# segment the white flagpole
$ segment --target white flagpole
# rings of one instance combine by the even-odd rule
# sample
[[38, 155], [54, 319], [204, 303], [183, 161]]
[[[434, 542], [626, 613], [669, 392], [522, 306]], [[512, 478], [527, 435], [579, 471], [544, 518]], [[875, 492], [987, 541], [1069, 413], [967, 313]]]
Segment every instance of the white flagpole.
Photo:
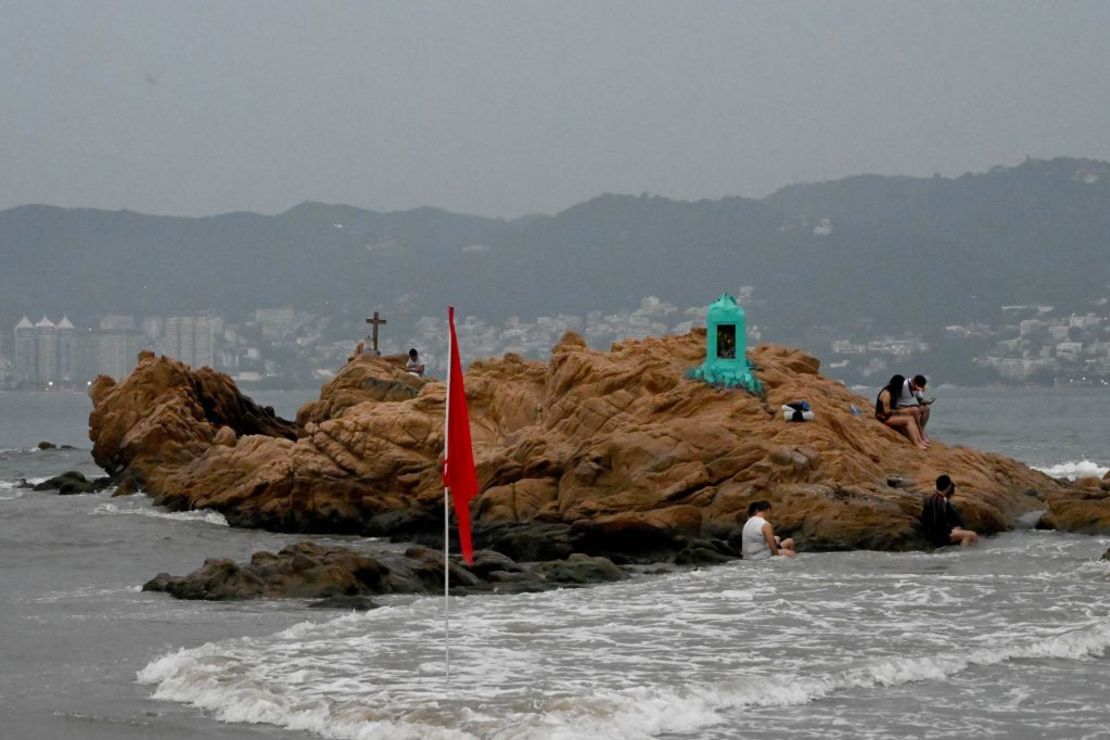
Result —
[[445, 678], [449, 683], [450, 673], [449, 642], [449, 564], [448, 560], [449, 522], [448, 490], [445, 485], [444, 492], [445, 537], [444, 552], [444, 618], [445, 662]]
[[[444, 491], [444, 639], [445, 661], [445, 681], [449, 683], [450, 675], [449, 640], [449, 502], [448, 488], [445, 482]], [[444, 456], [445, 473], [447, 465], [451, 464], [447, 458], [448, 450], [448, 438], [451, 390], [451, 369], [453, 348], [449, 326], [448, 341], [448, 366], [447, 385], [445, 401]]]

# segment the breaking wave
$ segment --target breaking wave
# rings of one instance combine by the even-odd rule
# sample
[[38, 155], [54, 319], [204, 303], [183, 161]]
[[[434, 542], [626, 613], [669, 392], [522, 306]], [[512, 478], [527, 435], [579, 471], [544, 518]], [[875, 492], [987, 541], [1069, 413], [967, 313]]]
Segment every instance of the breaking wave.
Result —
[[93, 515], [131, 515], [185, 522], [200, 522], [220, 526], [229, 526], [228, 522], [224, 516], [218, 512], [204, 509], [179, 512], [170, 512], [139, 506], [122, 506], [112, 503], [101, 503], [93, 511]]
[[44, 482], [50, 478], [44, 477], [33, 477], [31, 478], [16, 480], [0, 480], [0, 501], [5, 500], [14, 500], [22, 497], [34, 486]]
[[1110, 467], [1100, 465], [1089, 460], [1082, 460], [1072, 461], [1046, 466], [1032, 466], [1037, 470], [1055, 478], [1076, 479], [1086, 477], [1103, 477], [1110, 471]]
[[[1104, 655], [1110, 645], [1110, 620], [1093, 621], [1052, 635], [963, 652], [942, 652], [932, 655], [865, 660], [844, 669], [819, 675], [750, 675], [681, 687], [645, 686], [605, 689], [606, 683], [619, 683], [614, 675], [606, 678], [604, 666], [594, 666], [593, 681], [567, 683], [542, 693], [494, 689], [510, 656], [492, 649], [484, 664], [466, 666], [449, 687], [435, 673], [436, 666], [421, 666], [424, 680], [399, 687], [386, 680], [374, 685], [373, 678], [381, 668], [369, 661], [360, 674], [323, 668], [331, 662], [324, 654], [311, 661], [303, 653], [291, 654], [291, 642], [308, 643], [334, 651], [351, 649], [351, 640], [372, 641], [373, 620], [361, 614], [322, 624], [305, 623], [267, 639], [247, 638], [176, 651], [157, 658], [138, 673], [138, 682], [155, 686], [154, 698], [192, 704], [227, 722], [264, 723], [338, 739], [389, 738], [596, 738], [609, 737], [646, 738], [668, 733], [694, 733], [726, 722], [728, 711], [748, 707], [784, 707], [814, 702], [843, 691], [943, 680], [974, 666], [989, 666], [1027, 659], [1083, 660]], [[722, 666], [722, 674], [737, 668]], [[495, 679], [485, 685], [483, 675]]]

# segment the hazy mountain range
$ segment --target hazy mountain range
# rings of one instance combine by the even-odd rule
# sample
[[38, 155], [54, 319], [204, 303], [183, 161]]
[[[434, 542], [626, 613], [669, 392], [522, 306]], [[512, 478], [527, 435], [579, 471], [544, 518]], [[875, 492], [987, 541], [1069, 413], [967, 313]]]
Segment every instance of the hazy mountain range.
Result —
[[0, 211], [0, 319], [6, 334], [21, 315], [68, 314], [76, 322], [104, 313], [168, 315], [210, 309], [232, 317], [263, 307], [288, 306], [349, 319], [353, 337], [365, 332], [360, 319], [375, 308], [390, 312], [393, 326], [423, 315], [439, 315], [449, 301], [486, 320], [637, 307], [642, 296], [653, 295], [680, 306], [705, 305], [719, 293], [753, 285], [750, 321], [762, 325], [765, 339], [795, 341], [816, 325], [846, 325], [869, 317], [877, 330], [927, 329], [984, 316], [1006, 303], [1042, 302], [1077, 305], [1110, 292], [1110, 164], [1062, 157], [951, 178], [858, 176], [830, 182], [790, 186], [762, 199], [729, 198], [688, 202], [650, 196], [603, 195], [553, 215], [503, 220], [456, 214], [428, 207], [386, 214], [343, 205], [304, 203], [275, 216], [243, 212], [194, 219], [31, 205]]

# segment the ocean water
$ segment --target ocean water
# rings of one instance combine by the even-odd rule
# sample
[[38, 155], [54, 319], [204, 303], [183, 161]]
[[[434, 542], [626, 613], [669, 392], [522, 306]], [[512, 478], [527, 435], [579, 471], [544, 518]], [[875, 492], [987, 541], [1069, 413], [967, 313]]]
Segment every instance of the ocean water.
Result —
[[[548, 593], [451, 599], [451, 678], [444, 678], [442, 599], [424, 597], [383, 597], [384, 608], [362, 614], [309, 612], [302, 602], [186, 603], [137, 589], [157, 572], [185, 573], [209, 557], [244, 559], [254, 550], [278, 548], [299, 537], [230, 528], [216, 512], [164, 513], [141, 497], [61, 496], [16, 488], [19, 478], [39, 479], [71, 468], [93, 473], [84, 426], [89, 404], [82, 396], [0, 394], [0, 729], [3, 738], [667, 738], [1110, 737], [1106, 684], [1110, 671], [1110, 563], [1098, 561], [1110, 538], [1022, 530], [986, 539], [979, 548], [926, 553], [802, 553], [794, 562], [742, 563], [637, 578], [618, 584]], [[1060, 475], [1101, 474], [1110, 466], [1110, 392], [1100, 389], [941, 389], [930, 431], [934, 437], [1008, 454]], [[289, 415], [310, 395], [270, 393], [258, 399]], [[85, 449], [30, 451], [41, 438]], [[361, 538], [324, 538], [362, 549], [375, 544]]]

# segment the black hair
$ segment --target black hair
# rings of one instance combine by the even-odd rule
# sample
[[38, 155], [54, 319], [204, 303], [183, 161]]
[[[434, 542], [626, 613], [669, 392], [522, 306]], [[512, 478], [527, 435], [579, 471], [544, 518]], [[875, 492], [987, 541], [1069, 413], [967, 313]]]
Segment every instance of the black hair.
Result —
[[927, 380], [925, 376], [920, 374], [918, 374], [913, 377], [912, 381], [914, 385], [919, 387], [923, 387], [927, 385]]
[[410, 348], [408, 355], [411, 357], [416, 357], [418, 354], [417, 350], [414, 348]]
[[749, 504], [748, 511], [749, 517], [759, 512], [769, 510], [772, 508], [770, 503], [765, 500], [757, 500]]
[[948, 491], [953, 485], [953, 482], [948, 474], [941, 474], [936, 480], [936, 490], [943, 493]]
[[899, 374], [895, 374], [890, 380], [885, 388], [890, 394], [890, 407], [892, 412], [901, 394], [905, 381], [905, 377]]

